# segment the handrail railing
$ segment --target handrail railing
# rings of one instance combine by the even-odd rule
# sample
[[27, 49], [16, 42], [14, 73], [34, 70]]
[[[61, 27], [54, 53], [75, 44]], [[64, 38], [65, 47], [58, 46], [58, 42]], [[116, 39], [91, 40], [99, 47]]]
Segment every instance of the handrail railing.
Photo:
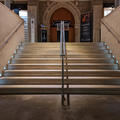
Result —
[[64, 21], [61, 21], [60, 32], [60, 54], [61, 56], [65, 56], [66, 52], [65, 38], [64, 25]]
[[0, 49], [1, 49], [7, 44], [9, 40], [17, 31], [24, 23], [25, 22], [22, 22], [16, 26], [15, 29], [14, 28], [12, 32], [10, 32], [10, 33], [5, 39], [3, 43], [0, 43]]
[[[65, 42], [65, 25], [64, 25], [64, 21], [61, 21], [61, 24], [60, 24], [60, 55], [62, 59], [62, 104], [64, 106], [65, 104], [64, 104], [64, 101], [65, 101], [65, 96], [64, 96], [64, 87], [65, 87], [65, 81], [64, 82], [65, 74], [64, 73], [65, 71], [64, 71], [64, 66], [65, 64], [64, 64], [64, 60], [66, 61], [67, 59], [66, 59], [66, 53], [68, 53], [66, 52], [66, 42]], [[67, 74], [67, 70], [66, 70], [66, 74]], [[66, 64], [66, 67], [67, 67], [67, 64]], [[68, 101], [68, 104], [69, 104], [69, 101]], [[67, 62], [66, 62], [67, 63]]]
[[102, 20], [101, 22], [107, 29], [110, 33], [114, 36], [118, 43], [120, 43], [120, 35], [117, 34], [106, 22]]

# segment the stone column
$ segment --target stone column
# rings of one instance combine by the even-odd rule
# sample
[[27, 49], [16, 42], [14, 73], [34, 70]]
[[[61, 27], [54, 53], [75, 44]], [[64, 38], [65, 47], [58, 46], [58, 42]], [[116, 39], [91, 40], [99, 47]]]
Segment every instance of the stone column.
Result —
[[75, 42], [80, 42], [80, 24], [75, 24]]
[[4, 0], [4, 2], [5, 6], [7, 6], [10, 10], [11, 4], [11, 0]]
[[[37, 17], [38, 19], [38, 3], [36, 2], [34, 3], [29, 3], [28, 6], [28, 33], [29, 39], [27, 39], [31, 42], [37, 42], [38, 40], [38, 22]], [[34, 37], [35, 38], [32, 37], [31, 39], [32, 34]], [[33, 22], [34, 25], [32, 25]]]
[[101, 40], [101, 19], [102, 19], [104, 15], [103, 8], [103, 1], [102, 0], [98, 2], [96, 1], [98, 0], [93, 0], [93, 5], [92, 3], [93, 7], [93, 42], [100, 42]]
[[115, 7], [118, 7], [120, 4], [120, 0], [115, 0]]

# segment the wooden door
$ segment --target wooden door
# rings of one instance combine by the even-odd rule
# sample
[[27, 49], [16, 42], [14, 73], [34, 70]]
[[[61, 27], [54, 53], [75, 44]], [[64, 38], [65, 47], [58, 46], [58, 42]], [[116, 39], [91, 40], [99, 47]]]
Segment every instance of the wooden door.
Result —
[[69, 36], [67, 37], [69, 38], [68, 42], [75, 42], [75, 34], [74, 25], [75, 23], [74, 18], [71, 12], [64, 8], [59, 8], [61, 9], [56, 10], [53, 14], [50, 21], [51, 26], [50, 31], [50, 42], [57, 42], [58, 35], [57, 37], [58, 33], [57, 35], [57, 27], [53, 24], [57, 21], [69, 21], [70, 23], [70, 27], [68, 33]]

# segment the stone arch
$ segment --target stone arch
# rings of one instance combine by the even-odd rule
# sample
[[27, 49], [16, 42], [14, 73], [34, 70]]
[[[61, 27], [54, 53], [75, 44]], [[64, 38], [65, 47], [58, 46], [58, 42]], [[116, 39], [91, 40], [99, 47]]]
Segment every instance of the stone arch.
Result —
[[71, 2], [54, 2], [50, 4], [44, 13], [43, 18], [43, 25], [44, 23], [47, 27], [47, 37], [49, 42], [50, 34], [50, 20], [52, 15], [56, 10], [60, 8], [64, 8], [68, 10], [73, 14], [75, 21], [75, 41], [78, 42], [80, 41], [80, 26], [81, 20], [80, 16], [81, 16], [79, 9]]

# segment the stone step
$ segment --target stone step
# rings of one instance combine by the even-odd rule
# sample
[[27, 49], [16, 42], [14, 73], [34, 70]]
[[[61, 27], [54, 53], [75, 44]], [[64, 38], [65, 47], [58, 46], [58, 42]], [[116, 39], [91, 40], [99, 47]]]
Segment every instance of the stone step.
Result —
[[[67, 50], [73, 50], [73, 51], [77, 50], [81, 50], [85, 49], [89, 50], [93, 49], [98, 50], [105, 50], [106, 48], [106, 46], [101, 47], [95, 46], [71, 46], [73, 47], [69, 46], [66, 46]], [[41, 50], [39, 51], [44, 50], [47, 48], [45, 47], [46, 48], [43, 47], [39, 47], [25, 46], [26, 47], [22, 46], [17, 50], [37, 50], [35, 51], [39, 50], [37, 51]], [[53, 50], [60, 50], [60, 47], [57, 47], [55, 48], [52, 47], [48, 49]]]
[[[40, 77], [44, 76], [49, 77], [57, 76], [55, 77], [59, 76], [63, 75], [62, 74], [61, 70], [7, 70], [4, 72], [4, 76], [6, 77], [10, 77], [14, 76], [19, 77], [23, 77], [21, 76], [26, 77], [30, 76], [33, 77]], [[82, 77], [120, 77], [120, 70], [68, 70], [68, 72], [64, 71], [66, 72], [63, 74], [70, 76], [79, 77], [77, 76]]]
[[[56, 69], [60, 70], [61, 68], [61, 64], [57, 63], [58, 64], [49, 64], [51, 63], [47, 64], [43, 64], [43, 63], [41, 64], [9, 64], [8, 67], [9, 70], [29, 70], [27, 69], [36, 70], [41, 70], [48, 69], [48, 70], [52, 69]], [[112, 70], [116, 70], [118, 69], [118, 65], [116, 64], [107, 64], [109, 63], [105, 64], [101, 63], [102, 64], [98, 63], [100, 64], [96, 63], [97, 64], [93, 63], [89, 64], [91, 63], [86, 64], [88, 63], [82, 64], [84, 63], [79, 64], [81, 63], [77, 64], [79, 63], [75, 64], [71, 63], [71, 64], [69, 63], [67, 67], [69, 69], [82, 69], [80, 70], [84, 69], [82, 70], [89, 69], [93, 69], [98, 70], [96, 69], [110, 70], [108, 69]], [[66, 69], [66, 66], [65, 67]]]
[[[104, 46], [104, 43], [102, 42], [80, 42], [82, 43], [78, 42], [74, 42], [76, 43], [66, 43], [66, 46], [101, 46], [99, 47]], [[54, 47], [60, 47], [60, 42], [53, 42], [41, 43], [35, 42], [37, 43], [24, 43], [22, 44], [26, 47], [27, 46], [40, 46], [38, 47], [42, 46], [46, 46], [51, 47], [49, 46]]]
[[[11, 63], [14, 64], [22, 63], [27, 64], [32, 64], [47, 63], [61, 63], [61, 59], [59, 58], [46, 58], [48, 59], [44, 58], [16, 58], [12, 59]], [[114, 59], [108, 58], [68, 58], [67, 61], [67, 63], [115, 63]]]
[[[60, 85], [62, 84], [62, 80], [61, 77], [3, 77], [1, 78], [0, 79], [0, 85]], [[65, 76], [64, 80], [64, 84], [66, 85], [70, 84], [68, 85], [120, 85], [120, 77], [68, 77], [68, 78], [67, 80]]]
[[[88, 54], [82, 54], [82, 53], [78, 55], [67, 55], [67, 58], [110, 58], [113, 56], [110, 54], [90, 54], [86, 53]], [[44, 55], [40, 54], [35, 54], [37, 55], [31, 54], [26, 54], [22, 53], [24, 54], [17, 54], [16, 53], [15, 58], [60, 58], [60, 55], [55, 55], [51, 54], [50, 56], [50, 54], [48, 55], [42, 54]]]
[[[52, 54], [56, 54], [60, 55], [60, 50], [51, 50], [48, 49], [44, 50], [40, 50], [38, 51], [34, 50], [36, 51], [31, 50], [27, 51], [29, 50], [26, 51], [24, 50], [16, 52], [19, 54], [19, 53], [23, 54], [21, 53], [26, 54], [49, 54], [47, 55]], [[77, 54], [82, 54], [80, 53], [84, 54], [88, 53], [89, 54], [94, 53], [92, 54], [97, 54], [104, 53], [102, 54], [106, 53], [110, 53], [109, 52], [108, 50], [80, 50], [74, 51], [70, 50], [72, 51], [67, 50], [67, 54], [69, 55], [70, 54], [74, 54], [72, 55]]]
[[[26, 95], [31, 94], [29, 95], [36, 94], [36, 95], [43, 94], [63, 94], [63, 89], [60, 88], [62, 87], [55, 87], [47, 88], [46, 86], [41, 88], [41, 86], [39, 85], [0, 85], [0, 95]], [[81, 85], [81, 86], [78, 87], [80, 88], [65, 88], [64, 90], [64, 94], [82, 94], [86, 95], [84, 94], [91, 95], [120, 95], [120, 86], [116, 85], [101, 85], [95, 86], [97, 85], [85, 86]]]

